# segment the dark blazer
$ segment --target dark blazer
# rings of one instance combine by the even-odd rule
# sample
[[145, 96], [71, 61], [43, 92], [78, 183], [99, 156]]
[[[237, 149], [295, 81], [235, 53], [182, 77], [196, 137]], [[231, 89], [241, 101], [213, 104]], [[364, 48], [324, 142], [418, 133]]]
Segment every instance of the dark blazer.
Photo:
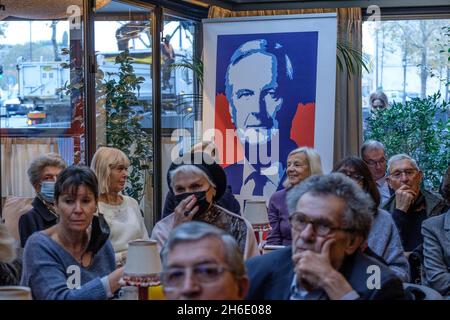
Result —
[[424, 239], [423, 245], [425, 284], [440, 292], [444, 296], [450, 296], [450, 210], [444, 214], [430, 218], [424, 221], [422, 225], [422, 232]]
[[[396, 197], [395, 192], [383, 206], [383, 209], [391, 213], [400, 235], [405, 251], [412, 251], [416, 250], [421, 251], [420, 249], [423, 242], [423, 238], [421, 232], [421, 226], [424, 220], [430, 217], [442, 214], [449, 209], [444, 200], [439, 194], [424, 189], [420, 189], [425, 204], [425, 209], [426, 215], [421, 216], [409, 214], [395, 208], [396, 204]], [[415, 205], [419, 200], [416, 201], [411, 207]]]
[[[238, 215], [241, 215], [240, 210], [240, 204], [236, 199], [231, 192], [231, 187], [228, 186], [225, 191], [224, 195], [216, 202], [216, 204]], [[170, 190], [166, 196], [164, 206], [162, 219], [174, 212], [176, 205], [176, 199], [174, 194]]]
[[[247, 260], [246, 265], [247, 272], [250, 280], [250, 288], [246, 298], [250, 300], [289, 300], [290, 296], [290, 290], [294, 275], [292, 257], [292, 248], [290, 246], [285, 248], [281, 249]], [[392, 271], [382, 264], [374, 259], [358, 251], [346, 258], [340, 271], [352, 287], [360, 296], [359, 300], [383, 300], [404, 299], [405, 295], [401, 281]], [[381, 289], [367, 289], [367, 280], [369, 276], [366, 271], [370, 265], [376, 265], [380, 267], [381, 285]]]
[[35, 197], [32, 203], [33, 208], [28, 212], [20, 217], [19, 222], [19, 231], [21, 246], [24, 247], [27, 240], [34, 232], [44, 230], [56, 224], [57, 222], [57, 216], [48, 210], [44, 203], [37, 197]]
[[[231, 186], [232, 192], [234, 194], [240, 194], [242, 186], [246, 183], [243, 180], [243, 174], [244, 164], [242, 163], [235, 163], [224, 168], [224, 170], [227, 176], [227, 181], [230, 186]], [[286, 173], [284, 171], [284, 173], [278, 184], [276, 191], [278, 191], [284, 188], [282, 184], [286, 177]], [[265, 181], [256, 181], [257, 184], [261, 183], [262, 185]]]

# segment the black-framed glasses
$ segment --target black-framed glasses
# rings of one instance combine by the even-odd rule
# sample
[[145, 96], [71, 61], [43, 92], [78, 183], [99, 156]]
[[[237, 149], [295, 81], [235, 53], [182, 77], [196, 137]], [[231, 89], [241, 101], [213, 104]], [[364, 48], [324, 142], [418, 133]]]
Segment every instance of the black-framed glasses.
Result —
[[361, 175], [355, 172], [353, 172], [345, 170], [338, 170], [337, 172], [341, 173], [354, 180], [359, 182], [364, 180], [364, 176]]
[[309, 218], [304, 214], [299, 212], [296, 212], [288, 218], [291, 224], [292, 228], [299, 232], [301, 232], [306, 229], [306, 228], [310, 223], [312, 226], [315, 234], [322, 237], [326, 236], [335, 231], [341, 230], [343, 231], [350, 232], [354, 230], [350, 228], [333, 227], [330, 222], [324, 220], [318, 219], [314, 220]]
[[169, 268], [161, 274], [161, 278], [163, 285], [166, 289], [177, 289], [182, 287], [187, 276], [188, 277], [192, 277], [198, 282], [202, 284], [211, 284], [218, 280], [226, 271], [232, 272], [229, 268], [218, 264], [212, 263], [206, 263], [204, 264], [199, 264], [192, 267], [171, 267]]
[[366, 161], [365, 159], [366, 164], [371, 167], [376, 167], [377, 165], [381, 166], [385, 164], [387, 159], [383, 158], [377, 161], [372, 160], [368, 160]]
[[415, 175], [418, 171], [417, 169], [407, 169], [403, 170], [397, 170], [390, 174], [390, 176], [394, 177], [396, 179], [400, 178], [402, 174], [404, 174], [408, 177], [411, 177]]

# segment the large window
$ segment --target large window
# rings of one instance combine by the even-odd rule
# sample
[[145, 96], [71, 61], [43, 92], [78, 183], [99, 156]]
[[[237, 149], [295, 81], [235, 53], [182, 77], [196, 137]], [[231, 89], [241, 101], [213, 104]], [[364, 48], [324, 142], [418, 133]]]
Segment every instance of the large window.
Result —
[[[71, 8], [57, 4], [42, 12], [40, 4], [24, 7], [18, 2], [9, 2], [5, 9], [6, 19], [0, 21], [0, 122], [1, 148], [0, 152], [1, 184], [2, 199], [8, 196], [30, 197], [35, 194], [28, 180], [26, 172], [31, 161], [38, 156], [50, 152], [60, 153], [68, 164], [84, 162], [86, 141], [85, 130], [85, 99], [83, 86], [84, 70], [83, 60], [84, 52], [82, 1], [71, 1]], [[8, 17], [9, 12], [14, 12], [14, 17]], [[71, 13], [76, 13], [76, 18], [72, 20]], [[39, 19], [34, 20], [35, 12]]]
[[163, 36], [161, 46], [161, 106], [163, 138], [162, 143], [162, 160], [163, 185], [162, 200], [163, 205], [168, 188], [165, 176], [173, 157], [189, 150], [200, 139], [197, 133], [201, 118], [201, 105], [202, 99], [201, 90], [202, 64], [197, 57], [196, 41], [199, 26], [199, 22], [166, 14], [164, 18]]
[[371, 72], [364, 72], [362, 80], [362, 99], [363, 113], [366, 118], [371, 110], [369, 102], [370, 94], [376, 91], [383, 91], [386, 95], [389, 103], [410, 101], [414, 98], [423, 98], [436, 92], [440, 91], [443, 98], [448, 101], [450, 99], [448, 83], [450, 79], [450, 71], [447, 57], [441, 50], [448, 50], [448, 39], [445, 34], [445, 27], [449, 27], [450, 19], [420, 19], [416, 20], [370, 21], [363, 22], [363, 52], [370, 57], [373, 63]]
[[450, 160], [450, 94], [449, 90], [450, 72], [450, 19], [416, 19], [409, 19], [405, 15], [402, 20], [370, 21], [363, 23], [363, 52], [373, 60], [372, 72], [364, 72], [362, 80], [362, 102], [364, 138], [381, 141], [385, 146], [388, 157], [401, 153], [406, 153], [415, 159], [424, 174], [424, 187], [431, 190], [438, 191], [442, 176]]
[[60, 90], [69, 79], [71, 70], [62, 67], [62, 62], [69, 62], [69, 55], [61, 55], [61, 48], [69, 48], [69, 37], [71, 33], [68, 20], [29, 21], [16, 21], [0, 22], [0, 28], [3, 34], [2, 41], [1, 57], [3, 72], [3, 77], [0, 83], [0, 95], [2, 103], [1, 116], [1, 127], [14, 129], [21, 128], [69, 128], [71, 119], [71, 109], [69, 97]]
[[129, 176], [125, 190], [126, 194], [136, 199], [140, 204], [148, 226], [151, 226], [151, 217], [153, 213], [152, 198], [152, 145], [151, 141], [152, 127], [152, 56], [151, 9], [119, 1], [112, 1], [108, 4], [96, 11], [94, 28], [95, 32], [95, 46], [97, 69], [95, 85], [96, 99], [96, 147], [105, 146], [115, 147], [122, 150], [130, 159], [131, 165], [128, 170]]
[[[34, 192], [26, 173], [31, 161], [43, 153], [54, 152], [61, 154], [68, 164], [86, 164], [99, 146], [110, 146], [122, 149], [130, 158], [129, 179], [125, 192], [139, 201], [148, 227], [153, 224], [154, 199], [158, 194], [153, 192], [154, 181], [162, 180], [163, 186], [157, 185], [158, 193], [162, 189], [164, 196], [167, 189], [165, 177], [173, 149], [182, 142], [181, 152], [189, 149], [198, 139], [195, 135], [195, 120], [201, 120], [201, 98], [200, 73], [193, 70], [192, 62], [201, 67], [198, 56], [199, 19], [206, 17], [207, 9], [197, 9], [187, 12], [178, 12], [185, 5], [167, 3], [173, 8], [164, 8], [141, 1], [122, 1], [116, 0], [94, 1], [95, 10], [86, 17], [82, 12], [87, 0], [51, 1], [51, 5], [45, 7], [38, 1], [27, 1], [26, 7], [20, 1], [10, 2], [0, 16], [0, 98], [0, 128], [1, 142], [0, 159], [2, 200], [10, 196], [34, 197]], [[154, 163], [154, 144], [152, 138], [157, 135], [162, 147], [158, 163]], [[160, 128], [153, 128], [155, 113], [161, 114]], [[185, 138], [177, 136], [177, 129], [185, 129]], [[127, 147], [133, 153], [137, 150], [138, 157], [131, 159]], [[161, 61], [152, 61], [158, 54], [153, 51], [160, 50]], [[160, 38], [161, 43], [155, 43], [155, 38]], [[153, 92], [160, 86], [160, 93]], [[195, 20], [186, 18], [186, 13]], [[166, 51], [170, 47], [169, 59]]]

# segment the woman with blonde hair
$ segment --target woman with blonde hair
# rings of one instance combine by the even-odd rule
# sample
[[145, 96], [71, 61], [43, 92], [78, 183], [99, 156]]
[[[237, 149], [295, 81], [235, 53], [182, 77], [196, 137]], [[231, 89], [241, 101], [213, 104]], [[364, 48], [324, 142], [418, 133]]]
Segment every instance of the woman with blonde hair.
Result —
[[274, 193], [270, 199], [269, 203], [268, 212], [271, 229], [268, 235], [266, 244], [273, 245], [290, 245], [292, 240], [288, 209], [286, 203], [286, 199], [287, 191], [307, 178], [312, 175], [318, 174], [322, 174], [322, 167], [320, 155], [313, 149], [308, 147], [300, 147], [290, 152], [287, 159], [286, 174], [287, 177], [283, 184], [285, 188]]
[[94, 155], [91, 165], [92, 170], [96, 173], [99, 183], [99, 198], [98, 209], [99, 213], [103, 214], [110, 228], [110, 239], [116, 255], [116, 261], [118, 265], [122, 265], [126, 257], [129, 242], [138, 239], [149, 239], [148, 231], [145, 226], [138, 202], [134, 199], [128, 196], [123, 195], [122, 192], [125, 187], [128, 175], [128, 168], [130, 164], [128, 157], [119, 149], [108, 147], [100, 147]]

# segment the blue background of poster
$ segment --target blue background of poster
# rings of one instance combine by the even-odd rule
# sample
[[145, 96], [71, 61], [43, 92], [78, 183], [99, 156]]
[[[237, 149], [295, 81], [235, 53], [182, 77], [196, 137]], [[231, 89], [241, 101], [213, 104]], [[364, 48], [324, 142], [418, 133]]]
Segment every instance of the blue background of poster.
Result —
[[[318, 36], [318, 32], [291, 32], [287, 33], [269, 33], [251, 34], [229, 35], [219, 35], [217, 41], [216, 93], [216, 94], [225, 93], [225, 75], [231, 57], [234, 52], [239, 46], [248, 41], [260, 39], [266, 39], [269, 41], [279, 42], [285, 49], [291, 61], [294, 72], [294, 81], [298, 87], [293, 90], [299, 93], [299, 103], [304, 103], [315, 102], [316, 92], [317, 51]], [[257, 70], [255, 70], [255, 76], [257, 76]]]

